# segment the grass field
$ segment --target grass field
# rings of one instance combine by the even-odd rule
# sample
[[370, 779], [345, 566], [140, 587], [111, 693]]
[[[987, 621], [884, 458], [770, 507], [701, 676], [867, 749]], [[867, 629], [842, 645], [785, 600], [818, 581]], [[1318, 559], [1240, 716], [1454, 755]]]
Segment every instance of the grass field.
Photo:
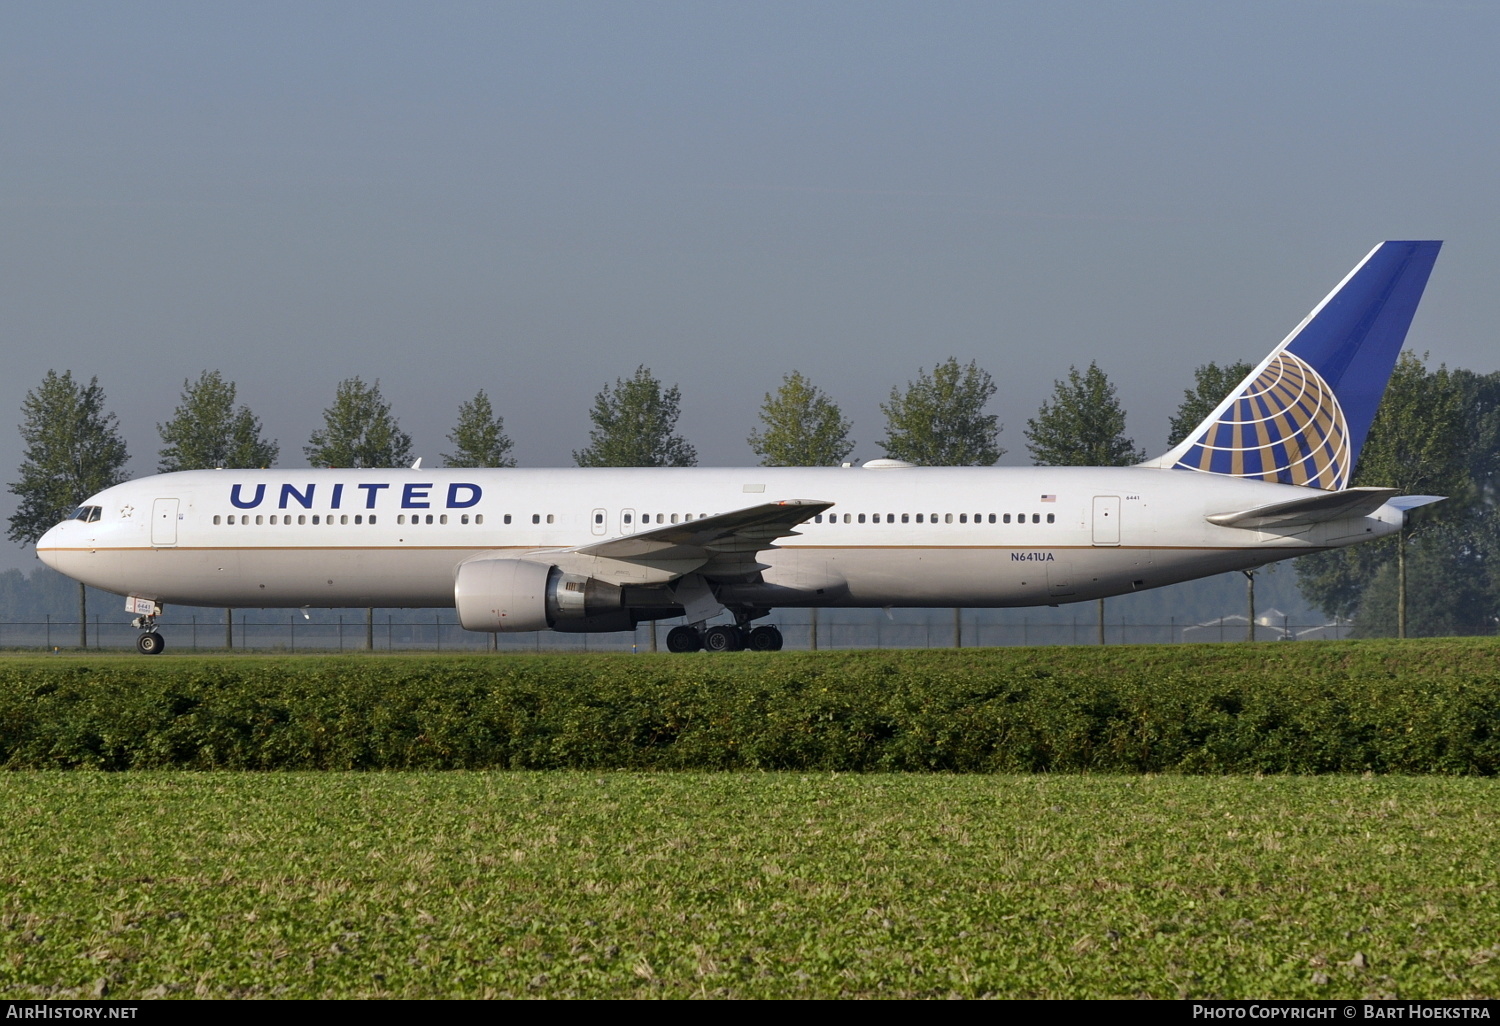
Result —
[[538, 773], [72, 773], [7, 773], [0, 780], [0, 996], [534, 996], [1106, 996], [1451, 997], [1500, 995], [1500, 878], [1495, 857], [1500, 781], [1470, 778]]

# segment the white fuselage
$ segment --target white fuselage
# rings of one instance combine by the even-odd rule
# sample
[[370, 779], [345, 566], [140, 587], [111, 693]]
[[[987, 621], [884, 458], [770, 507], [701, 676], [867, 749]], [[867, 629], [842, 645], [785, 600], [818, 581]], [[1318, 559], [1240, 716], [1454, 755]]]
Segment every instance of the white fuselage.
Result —
[[778, 500], [826, 500], [833, 508], [757, 555], [760, 575], [719, 587], [720, 600], [750, 606], [1023, 606], [1072, 602], [1155, 587], [1384, 536], [1402, 524], [1402, 512], [1387, 506], [1365, 516], [1271, 531], [1216, 526], [1204, 517], [1306, 496], [1308, 489], [1177, 470], [1142, 468], [855, 468], [524, 469], [195, 471], [157, 476], [117, 485], [87, 500], [100, 510], [96, 521], [67, 520], [52, 528], [37, 544], [40, 558], [66, 575], [105, 590], [167, 604], [248, 607], [318, 606], [452, 607], [456, 567], [472, 557], [566, 549], [675, 522]]

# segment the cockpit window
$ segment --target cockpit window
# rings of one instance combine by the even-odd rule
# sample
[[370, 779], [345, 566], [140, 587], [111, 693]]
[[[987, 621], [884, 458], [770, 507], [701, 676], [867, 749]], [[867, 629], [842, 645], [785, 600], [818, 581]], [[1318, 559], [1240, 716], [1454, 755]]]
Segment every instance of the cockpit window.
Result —
[[102, 508], [97, 506], [80, 506], [64, 519], [71, 520], [77, 520], [90, 523], [99, 521], [102, 513]]

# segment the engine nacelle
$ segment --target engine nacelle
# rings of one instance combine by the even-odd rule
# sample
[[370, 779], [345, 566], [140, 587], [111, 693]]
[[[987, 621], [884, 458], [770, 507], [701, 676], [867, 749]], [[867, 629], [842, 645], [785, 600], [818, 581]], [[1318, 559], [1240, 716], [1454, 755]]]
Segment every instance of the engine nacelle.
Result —
[[562, 572], [558, 567], [526, 560], [498, 558], [471, 560], [460, 565], [455, 576], [455, 603], [461, 624], [467, 630], [483, 632], [526, 632], [558, 628], [599, 629], [580, 622], [598, 617], [623, 613], [621, 587], [596, 579]]

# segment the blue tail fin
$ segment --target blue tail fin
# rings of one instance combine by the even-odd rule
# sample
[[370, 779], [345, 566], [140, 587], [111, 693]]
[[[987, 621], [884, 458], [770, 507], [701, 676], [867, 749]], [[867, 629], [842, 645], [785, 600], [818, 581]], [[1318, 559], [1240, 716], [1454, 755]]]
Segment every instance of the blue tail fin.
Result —
[[1331, 490], [1346, 488], [1441, 245], [1435, 241], [1388, 241], [1377, 246], [1308, 316], [1184, 441], [1151, 465]]

